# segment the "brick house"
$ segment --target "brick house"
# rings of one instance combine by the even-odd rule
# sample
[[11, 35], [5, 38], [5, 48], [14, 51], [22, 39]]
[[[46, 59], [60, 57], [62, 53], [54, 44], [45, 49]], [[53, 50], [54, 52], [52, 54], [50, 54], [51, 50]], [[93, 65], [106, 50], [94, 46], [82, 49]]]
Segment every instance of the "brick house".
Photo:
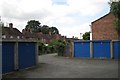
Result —
[[115, 19], [116, 19], [112, 13], [109, 13], [100, 18], [96, 20], [91, 23], [92, 39], [93, 40], [118, 40], [118, 36], [119, 38], [117, 31], [116, 32], [114, 23]]
[[29, 39], [36, 40], [40, 40], [45, 43], [49, 43], [54, 40], [59, 40], [60, 39], [65, 40], [65, 37], [60, 35], [61, 34], [51, 34], [49, 31], [49, 34], [43, 34], [42, 32], [36, 33], [31, 33], [33, 32], [29, 29], [24, 29], [23, 28], [22, 33], [16, 28], [13, 28], [13, 24], [11, 23], [9, 23], [9, 27], [7, 27], [3, 26], [2, 29], [2, 39], [27, 39], [25, 40]]
[[[51, 34], [51, 32], [48, 33], [50, 34], [43, 34], [42, 32], [34, 33], [29, 29], [26, 29], [26, 28], [22, 30], [22, 34], [17, 28], [13, 28], [13, 24], [11, 23], [10, 22], [9, 27], [2, 27], [2, 39], [27, 39], [25, 40], [29, 39], [36, 40], [41, 40], [43, 42], [48, 44], [49, 43], [53, 41], [54, 40], [64, 40], [65, 41], [69, 39], [69, 38], [65, 37], [67, 36], [61, 36], [61, 34]], [[74, 40], [77, 38], [70, 38], [70, 39], [70, 40]]]
[[65, 37], [63, 36], [60, 35], [62, 34], [51, 34], [51, 32], [48, 33], [50, 34], [43, 34], [42, 32], [34, 33], [29, 29], [24, 29], [23, 28], [22, 33], [25, 39], [34, 39], [41, 40], [43, 42], [48, 44], [49, 43], [54, 40], [59, 40], [60, 39], [65, 40]]
[[23, 38], [23, 34], [16, 28], [13, 28], [13, 24], [11, 23], [9, 23], [9, 27], [2, 27], [2, 39], [22, 39]]

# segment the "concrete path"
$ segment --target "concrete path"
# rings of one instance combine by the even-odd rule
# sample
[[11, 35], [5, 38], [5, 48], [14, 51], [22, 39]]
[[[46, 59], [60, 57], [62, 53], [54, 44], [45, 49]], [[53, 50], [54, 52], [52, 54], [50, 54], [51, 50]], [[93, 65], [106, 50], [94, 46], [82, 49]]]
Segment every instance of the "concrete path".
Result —
[[80, 59], [76, 59], [75, 57], [75, 59], [63, 57], [59, 57], [55, 55], [57, 54], [47, 54], [49, 55], [45, 55], [39, 56], [39, 62], [38, 66], [30, 69], [23, 70], [17, 71], [13, 73], [6, 75], [2, 76], [5, 78], [117, 78], [118, 76], [118, 61], [116, 60], [96, 60]]

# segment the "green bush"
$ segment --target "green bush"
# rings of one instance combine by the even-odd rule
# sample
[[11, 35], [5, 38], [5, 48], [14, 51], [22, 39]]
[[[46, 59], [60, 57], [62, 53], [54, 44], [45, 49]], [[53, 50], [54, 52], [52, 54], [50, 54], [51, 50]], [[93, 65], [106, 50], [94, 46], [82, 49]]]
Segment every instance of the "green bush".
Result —
[[71, 41], [55, 40], [54, 40], [47, 46], [45, 46], [43, 42], [39, 42], [39, 52], [40, 56], [42, 54], [54, 53], [58, 53], [58, 56], [64, 56], [66, 50], [66, 46], [69, 46], [71, 43]]
[[58, 53], [59, 56], [63, 56], [65, 48], [65, 46], [66, 42], [62, 40], [56, 40], [52, 41], [49, 45], [49, 49], [51, 53]]
[[45, 47], [44, 43], [40, 41], [41, 42], [38, 42], [39, 55], [45, 54]]

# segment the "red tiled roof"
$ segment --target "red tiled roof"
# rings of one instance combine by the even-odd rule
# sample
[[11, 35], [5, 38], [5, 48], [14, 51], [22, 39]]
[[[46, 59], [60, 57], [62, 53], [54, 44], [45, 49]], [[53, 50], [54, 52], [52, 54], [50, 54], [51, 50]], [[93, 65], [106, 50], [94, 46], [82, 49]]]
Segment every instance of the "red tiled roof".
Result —
[[6, 35], [8, 37], [12, 36], [17, 38], [17, 36], [22, 37], [23, 36], [21, 32], [16, 28], [4, 27], [2, 27], [2, 35]]

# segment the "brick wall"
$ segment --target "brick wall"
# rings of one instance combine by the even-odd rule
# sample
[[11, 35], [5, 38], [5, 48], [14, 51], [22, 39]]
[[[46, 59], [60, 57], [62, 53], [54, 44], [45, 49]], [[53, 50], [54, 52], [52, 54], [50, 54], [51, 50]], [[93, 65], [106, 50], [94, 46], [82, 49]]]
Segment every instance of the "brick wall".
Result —
[[91, 30], [92, 28], [92, 40], [118, 40], [118, 35], [116, 30], [115, 29], [114, 23], [115, 19], [115, 18], [112, 13], [110, 13], [108, 14], [93, 22], [92, 23]]

